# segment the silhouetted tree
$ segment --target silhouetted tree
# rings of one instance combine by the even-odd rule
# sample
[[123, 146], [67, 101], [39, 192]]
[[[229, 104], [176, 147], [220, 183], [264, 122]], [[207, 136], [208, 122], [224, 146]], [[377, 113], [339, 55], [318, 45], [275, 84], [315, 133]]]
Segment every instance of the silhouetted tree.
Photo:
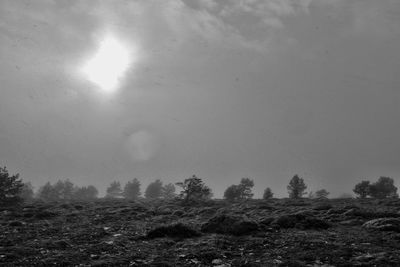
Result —
[[162, 189], [162, 197], [165, 199], [171, 199], [175, 197], [176, 196], [175, 191], [176, 190], [174, 185], [171, 183], [164, 185]]
[[327, 190], [323, 189], [319, 189], [321, 190], [317, 190], [315, 193], [315, 197], [318, 199], [327, 199], [329, 194], [330, 194]]
[[74, 188], [73, 199], [78, 200], [88, 201], [97, 199], [98, 194], [98, 190], [92, 185], [90, 185], [86, 187], [76, 187]]
[[20, 197], [20, 193], [23, 187], [23, 184], [21, 180], [19, 180], [19, 174], [11, 175], [7, 171], [6, 167], [0, 167], [0, 205], [13, 205], [22, 202], [22, 198]]
[[230, 200], [249, 199], [253, 197], [252, 188], [254, 185], [254, 181], [249, 178], [242, 178], [240, 184], [238, 185], [232, 185], [227, 188], [224, 193], [224, 198], [228, 200]]
[[24, 183], [21, 191], [19, 195], [24, 201], [25, 202], [29, 202], [33, 201], [34, 197], [34, 193], [32, 184], [29, 182], [25, 183]]
[[273, 194], [272, 191], [268, 186], [264, 191], [263, 195], [263, 199], [265, 199], [265, 200], [273, 198]]
[[287, 188], [289, 195], [290, 198], [295, 198], [293, 199], [301, 198], [305, 193], [304, 191], [306, 190], [307, 186], [305, 185], [304, 180], [297, 175], [295, 175], [290, 181], [288, 186], [287, 187]]
[[126, 199], [135, 200], [141, 195], [141, 193], [140, 189], [141, 185], [138, 179], [134, 178], [133, 180], [128, 182], [124, 187], [124, 189], [123, 194]]
[[180, 197], [184, 199], [185, 203], [191, 200], [201, 200], [208, 199], [212, 197], [212, 193], [210, 188], [205, 185], [201, 178], [196, 177], [194, 174], [191, 178], [187, 178], [182, 182], [175, 183], [183, 189], [180, 193]]
[[50, 182], [47, 182], [46, 184], [41, 187], [38, 191], [38, 198], [44, 201], [55, 201], [59, 200], [59, 194], [57, 190], [52, 186]]
[[353, 191], [357, 196], [358, 194], [358, 198], [362, 198], [362, 199], [366, 198], [369, 194], [370, 188], [370, 182], [368, 181], [361, 181], [360, 183], [356, 184], [353, 190]]
[[107, 189], [106, 192], [107, 192], [106, 197], [107, 198], [121, 198], [122, 196], [122, 191], [121, 186], [119, 181], [113, 181]]
[[162, 194], [163, 185], [161, 181], [158, 178], [157, 180], [149, 184], [145, 192], [145, 197], [148, 199], [153, 199], [160, 198]]
[[254, 194], [252, 193], [252, 189], [254, 186], [254, 181], [249, 178], [242, 178], [240, 184], [239, 183], [240, 193], [240, 198], [243, 199], [248, 199], [252, 198]]
[[369, 194], [371, 197], [378, 198], [398, 197], [397, 192], [397, 188], [394, 184], [394, 180], [392, 178], [388, 177], [380, 177], [378, 181], [374, 183], [369, 186]]

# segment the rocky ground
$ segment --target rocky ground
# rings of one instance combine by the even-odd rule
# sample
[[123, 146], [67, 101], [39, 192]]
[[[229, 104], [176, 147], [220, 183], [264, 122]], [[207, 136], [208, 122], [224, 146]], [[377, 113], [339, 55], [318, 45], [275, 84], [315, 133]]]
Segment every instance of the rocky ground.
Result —
[[400, 200], [298, 200], [281, 199], [268, 201], [254, 200], [237, 203], [229, 203], [217, 200], [189, 206], [176, 201], [137, 202], [101, 200], [89, 203], [36, 203], [16, 208], [0, 208], [0, 266], [45, 266], [50, 265], [73, 266], [217, 266], [221, 267], [236, 266], [400, 266]]

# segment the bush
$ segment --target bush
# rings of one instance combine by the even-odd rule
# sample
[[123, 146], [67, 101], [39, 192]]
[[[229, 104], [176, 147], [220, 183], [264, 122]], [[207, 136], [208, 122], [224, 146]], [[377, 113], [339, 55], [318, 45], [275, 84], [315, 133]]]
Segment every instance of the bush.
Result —
[[0, 205], [10, 205], [17, 204], [21, 202], [22, 202], [22, 198], [20, 196], [23, 186], [23, 184], [21, 180], [19, 180], [19, 174], [17, 174], [10, 176], [6, 167], [0, 167]]
[[306, 192], [304, 192], [307, 187], [304, 182], [304, 180], [297, 175], [295, 175], [290, 181], [288, 186], [287, 187], [290, 199], [291, 198], [297, 199], [302, 197], [305, 193]]
[[192, 177], [184, 180], [184, 182], [179, 182], [175, 184], [181, 187], [182, 187], [182, 191], [181, 191], [179, 196], [186, 202], [188, 202], [191, 200], [204, 200], [208, 199], [212, 197], [212, 193], [210, 188], [205, 185], [202, 180], [194, 175]]

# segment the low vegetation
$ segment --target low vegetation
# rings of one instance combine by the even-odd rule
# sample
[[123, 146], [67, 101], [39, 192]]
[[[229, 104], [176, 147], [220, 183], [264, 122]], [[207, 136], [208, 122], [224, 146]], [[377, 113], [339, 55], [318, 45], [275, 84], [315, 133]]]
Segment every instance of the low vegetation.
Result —
[[239, 184], [230, 186], [226, 189], [223, 200], [212, 199], [212, 190], [196, 175], [175, 184], [182, 190], [176, 195], [174, 183], [164, 184], [158, 179], [148, 185], [142, 197], [140, 180], [134, 179], [122, 187], [119, 181], [110, 182], [105, 198], [99, 198], [97, 189], [92, 185], [78, 187], [68, 180], [59, 180], [55, 184], [45, 183], [35, 194], [32, 185], [21, 180], [18, 174], [10, 175], [5, 167], [0, 169], [0, 266], [43, 266], [54, 265], [77, 266], [379, 266], [398, 266], [400, 247], [398, 243], [400, 230], [400, 201], [392, 178], [382, 177], [375, 182], [363, 181], [355, 186], [356, 200], [346, 193], [342, 199], [328, 199], [329, 193], [325, 188], [307, 194], [305, 181], [296, 174], [287, 185], [289, 198], [283, 199], [274, 198], [271, 188], [264, 189], [263, 199], [253, 199], [254, 180], [244, 177]]

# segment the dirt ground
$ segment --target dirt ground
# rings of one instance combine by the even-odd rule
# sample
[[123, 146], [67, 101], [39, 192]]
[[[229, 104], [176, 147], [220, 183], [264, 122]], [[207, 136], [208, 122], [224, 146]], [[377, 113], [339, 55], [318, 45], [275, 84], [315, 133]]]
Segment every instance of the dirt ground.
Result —
[[220, 267], [237, 266], [400, 266], [400, 200], [395, 199], [379, 200], [369, 199], [365, 200], [347, 199], [322, 201], [305, 199], [300, 200], [274, 199], [269, 201], [263, 200], [250, 200], [242, 202], [230, 203], [220, 200], [215, 200], [200, 204], [186, 205], [178, 201], [160, 201], [147, 202], [143, 201], [103, 200], [87, 203], [35, 203], [16, 208], [0, 208], [0, 266], [216, 266]]

